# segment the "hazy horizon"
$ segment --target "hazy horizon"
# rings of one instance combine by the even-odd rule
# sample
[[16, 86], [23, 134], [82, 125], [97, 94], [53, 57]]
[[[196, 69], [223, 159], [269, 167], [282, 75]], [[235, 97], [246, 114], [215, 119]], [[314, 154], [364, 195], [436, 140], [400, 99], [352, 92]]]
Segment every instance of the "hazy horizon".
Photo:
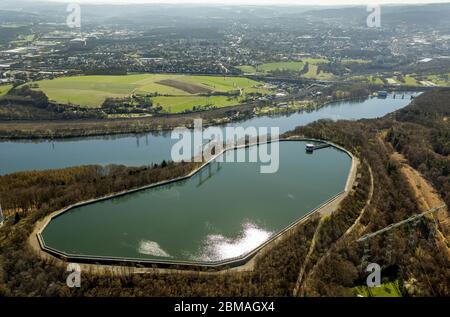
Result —
[[316, 6], [320, 5], [327, 6], [352, 5], [383, 4], [399, 5], [416, 4], [448, 3], [450, 3], [450, 0], [317, 0], [313, 1], [297, 0], [127, 0], [75, 0], [77, 1], [69, 0], [43, 0], [41, 1], [58, 2], [70, 2], [86, 4], [194, 4], [217, 5], [281, 5]]

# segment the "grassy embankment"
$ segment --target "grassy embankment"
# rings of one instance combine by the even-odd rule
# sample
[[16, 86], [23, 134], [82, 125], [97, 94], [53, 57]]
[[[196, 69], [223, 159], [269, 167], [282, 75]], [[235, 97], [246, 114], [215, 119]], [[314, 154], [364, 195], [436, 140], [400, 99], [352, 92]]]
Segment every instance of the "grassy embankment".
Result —
[[354, 291], [356, 295], [359, 295], [365, 297], [402, 297], [402, 295], [400, 291], [398, 283], [399, 283], [397, 279], [396, 281], [392, 282], [385, 283], [383, 284], [378, 287], [370, 288], [366, 286], [360, 286], [353, 288]]
[[12, 85], [0, 85], [0, 97], [5, 95], [12, 87]]

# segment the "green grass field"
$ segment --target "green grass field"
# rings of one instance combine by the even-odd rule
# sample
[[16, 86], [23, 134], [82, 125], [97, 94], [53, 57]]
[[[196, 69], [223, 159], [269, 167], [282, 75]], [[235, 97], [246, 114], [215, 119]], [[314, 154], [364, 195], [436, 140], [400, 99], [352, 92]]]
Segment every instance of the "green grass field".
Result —
[[192, 110], [194, 106], [199, 107], [214, 106], [219, 108], [231, 106], [239, 104], [242, 99], [241, 97], [231, 98], [224, 96], [208, 96], [210, 97], [202, 96], [160, 96], [153, 98], [154, 105], [158, 106], [158, 105], [162, 106], [164, 111], [171, 113], [177, 113], [182, 112], [188, 110]]
[[[450, 86], [450, 73], [446, 74], [442, 74], [430, 75], [421, 77], [416, 74], [412, 73], [401, 76], [394, 75], [390, 77], [383, 77], [391, 84], [396, 84], [400, 86], [419, 87], [423, 87], [427, 85], [423, 81], [428, 81], [442, 87], [446, 87]], [[365, 81], [373, 84], [382, 85], [384, 84], [382, 75], [369, 75], [367, 76], [354, 76], [348, 79], [355, 81]], [[403, 81], [400, 79], [403, 78]]]
[[[397, 84], [403, 86], [412, 86], [417, 87], [422, 85], [415, 79], [414, 75], [411, 75], [407, 74], [409, 75], [404, 75], [403, 78], [404, 82], [402, 82], [398, 76], [394, 76], [387, 78], [387, 81], [391, 83], [392, 84]], [[361, 78], [361, 80], [365, 80], [373, 84], [381, 85], [385, 84], [384, 83], [380, 76], [372, 75], [371, 75], [364, 78]]]
[[450, 79], [450, 73], [446, 73], [448, 74], [433, 75], [427, 76], [427, 79], [432, 82], [440, 86], [450, 86], [450, 82], [449, 77]]
[[35, 39], [35, 35], [26, 35], [21, 38], [10, 42], [16, 45], [24, 45], [31, 42]]
[[307, 73], [303, 75], [303, 77], [311, 79], [322, 80], [329, 80], [333, 78], [333, 75], [330, 73], [320, 71], [319, 73], [318, 66], [315, 64], [309, 64], [308, 72]]
[[384, 83], [382, 79], [378, 76], [373, 76], [371, 75], [367, 77], [367, 80], [372, 83], [375, 84], [379, 85], [383, 85]]
[[357, 59], [345, 58], [347, 59], [342, 59], [342, 64], [350, 64], [354, 63], [361, 64], [368, 64], [372, 62], [369, 60], [361, 59]]
[[306, 63], [309, 63], [309, 69], [307, 73], [302, 76], [309, 79], [326, 80], [333, 79], [333, 75], [330, 73], [322, 72], [318, 72], [318, 64], [325, 63], [329, 60], [322, 58], [304, 58], [300, 61], [280, 62], [267, 63], [259, 65], [256, 67], [246, 65], [237, 67], [243, 72], [247, 74], [267, 74], [271, 72], [277, 71], [284, 71], [282, 70], [300, 72], [304, 67]]
[[362, 286], [354, 287], [353, 290], [356, 295], [360, 295], [366, 297], [402, 297], [399, 287], [398, 283], [398, 279], [396, 281], [383, 284], [378, 287], [373, 288], [369, 288], [366, 286]]
[[244, 74], [256, 74], [257, 72], [255, 67], [253, 66], [248, 65], [245, 65], [241, 66], [235, 67], [241, 70]]
[[[163, 107], [171, 106], [168, 102], [178, 102], [173, 108], [178, 108], [180, 104], [184, 103], [186, 108], [189, 104], [196, 103], [195, 98], [199, 98], [198, 93], [192, 92], [192, 90], [216, 92], [228, 92], [242, 90], [243, 95], [254, 92], [269, 93], [269, 91], [261, 87], [262, 83], [245, 78], [237, 77], [201, 76], [175, 75], [165, 74], [131, 74], [133, 75], [115, 76], [80, 76], [59, 78], [52, 80], [46, 80], [33, 83], [38, 85], [35, 89], [39, 89], [46, 93], [49, 99], [61, 103], [69, 104], [74, 104], [87, 107], [99, 107], [107, 97], [117, 98], [129, 96], [134, 93], [142, 95], [156, 93], [167, 96], [167, 98], [157, 97]], [[184, 101], [180, 97], [186, 97]], [[169, 96], [178, 99], [168, 98]], [[221, 98], [212, 98], [212, 100], [217, 99]], [[167, 81], [162, 84], [161, 81]]]
[[329, 60], [324, 58], [303, 58], [302, 61], [306, 63], [307, 62], [311, 64], [318, 64], [325, 63], [329, 62]]
[[405, 85], [410, 86], [421, 86], [421, 84], [411, 75], [406, 75], [403, 77], [405, 82], [404, 83]]
[[5, 95], [12, 87], [12, 85], [0, 85], [0, 97]]
[[302, 70], [305, 64], [301, 61], [297, 62], [280, 62], [268, 63], [260, 65], [256, 68], [258, 72], [266, 73], [275, 71], [279, 70], [281, 71], [285, 70], [292, 71], [296, 71], [298, 72]]

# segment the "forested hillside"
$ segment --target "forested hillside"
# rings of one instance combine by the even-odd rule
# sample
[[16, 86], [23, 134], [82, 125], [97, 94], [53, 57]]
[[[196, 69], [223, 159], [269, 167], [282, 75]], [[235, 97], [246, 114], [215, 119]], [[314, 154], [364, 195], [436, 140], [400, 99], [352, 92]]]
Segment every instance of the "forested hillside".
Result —
[[398, 151], [405, 155], [412, 166], [420, 171], [439, 190], [447, 205], [450, 206], [450, 90], [440, 91], [431, 92], [418, 98], [413, 104], [395, 115], [396, 123], [389, 131], [387, 139], [395, 148]]

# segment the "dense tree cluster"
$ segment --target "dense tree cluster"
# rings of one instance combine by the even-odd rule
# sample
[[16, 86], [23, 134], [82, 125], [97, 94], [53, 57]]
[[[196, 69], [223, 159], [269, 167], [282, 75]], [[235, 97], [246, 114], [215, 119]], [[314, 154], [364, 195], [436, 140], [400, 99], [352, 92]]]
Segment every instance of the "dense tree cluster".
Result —
[[164, 161], [159, 165], [136, 168], [115, 165], [105, 166], [89, 166], [73, 167], [64, 169], [47, 171], [35, 171], [15, 173], [0, 177], [0, 201], [6, 214], [16, 212], [26, 213], [36, 210], [61, 208], [79, 201], [104, 196], [108, 194], [122, 191], [186, 175], [190, 171], [196, 167], [197, 163], [183, 163], [177, 164]]
[[450, 205], [450, 104], [450, 90], [442, 90], [440, 91], [430, 92], [425, 95], [419, 96], [412, 105], [398, 112], [395, 116], [397, 122], [389, 131], [386, 138], [395, 148], [398, 151], [405, 155], [413, 167], [417, 169], [428, 178], [439, 191], [444, 199], [447, 205]]
[[0, 97], [0, 121], [25, 120], [31, 121], [44, 120], [63, 120], [86, 119], [92, 118], [99, 119], [105, 116], [99, 109], [92, 109], [71, 105], [62, 105], [50, 101], [46, 94], [41, 91], [35, 90], [33, 85], [25, 85], [23, 86], [15, 87], [4, 96]]
[[23, 100], [28, 100], [32, 105], [38, 108], [45, 108], [48, 106], [49, 100], [45, 93], [41, 91], [31, 89], [28, 85], [24, 85], [24, 86], [17, 87], [13, 89], [10, 93], [11, 96], [23, 97], [25, 99]]

